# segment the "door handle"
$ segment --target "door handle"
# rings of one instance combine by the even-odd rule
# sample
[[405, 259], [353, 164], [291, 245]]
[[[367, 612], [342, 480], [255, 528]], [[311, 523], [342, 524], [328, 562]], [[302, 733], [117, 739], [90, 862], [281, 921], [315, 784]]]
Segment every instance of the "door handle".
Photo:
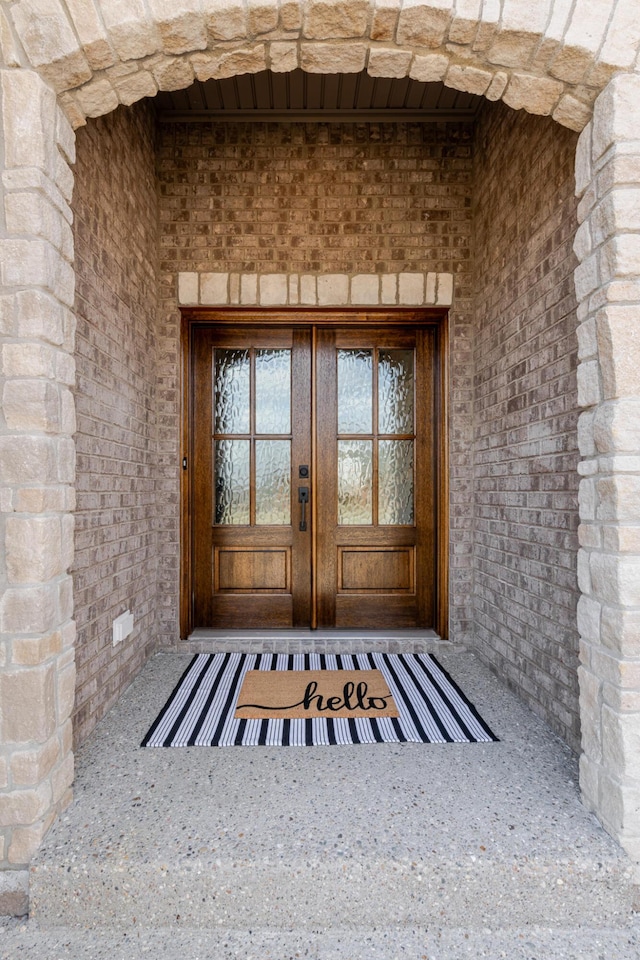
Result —
[[307, 531], [306, 512], [306, 506], [309, 502], [309, 487], [305, 486], [298, 487], [298, 500], [301, 505], [301, 513], [299, 526], [299, 530], [303, 532]]

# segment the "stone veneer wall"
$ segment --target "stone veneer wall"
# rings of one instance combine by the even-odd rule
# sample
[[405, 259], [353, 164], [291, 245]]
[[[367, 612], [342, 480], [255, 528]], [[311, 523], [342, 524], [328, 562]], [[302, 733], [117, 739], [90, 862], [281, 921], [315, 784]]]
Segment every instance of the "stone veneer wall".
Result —
[[[212, 293], [200, 292], [200, 302], [222, 303], [229, 296], [225, 274], [252, 278], [274, 275], [273, 286], [287, 275], [340, 275], [353, 278], [365, 289], [367, 275], [411, 274], [422, 287], [424, 273], [454, 274], [455, 300], [451, 313], [452, 411], [456, 421], [451, 437], [451, 508], [452, 552], [450, 636], [459, 642], [470, 637], [471, 448], [471, 382], [469, 325], [471, 320], [471, 219], [472, 127], [463, 124], [183, 123], [161, 125], [158, 160], [160, 203], [162, 309], [160, 388], [163, 401], [161, 432], [161, 492], [166, 533], [160, 546], [163, 584], [160, 601], [161, 637], [165, 644], [175, 643], [178, 575], [177, 440], [179, 434], [178, 369], [179, 318], [177, 312], [178, 274], [186, 281], [183, 302], [198, 302], [196, 274], [206, 275]], [[195, 280], [194, 299], [189, 300], [185, 273]], [[320, 297], [318, 303], [341, 303], [347, 300]], [[407, 303], [425, 303], [422, 291], [417, 298]], [[317, 302], [305, 299], [301, 280], [300, 302]]]
[[[73, 570], [75, 595], [77, 688], [74, 722], [75, 743], [81, 743], [139, 670], [156, 643], [157, 542], [155, 492], [156, 450], [156, 415], [157, 197], [155, 179], [155, 117], [147, 103], [92, 121], [78, 132], [73, 205], [76, 260], [77, 470], [76, 554]], [[112, 620], [128, 608], [134, 615], [134, 633], [114, 649], [112, 642]]]
[[477, 130], [475, 179], [476, 299], [475, 361], [474, 606], [476, 639], [481, 653], [549, 724], [577, 750], [580, 736], [577, 677], [579, 639], [576, 627], [578, 498], [576, 302], [573, 275], [577, 262], [571, 247], [577, 226], [574, 186], [575, 135], [542, 118], [533, 118], [498, 105], [484, 108]]

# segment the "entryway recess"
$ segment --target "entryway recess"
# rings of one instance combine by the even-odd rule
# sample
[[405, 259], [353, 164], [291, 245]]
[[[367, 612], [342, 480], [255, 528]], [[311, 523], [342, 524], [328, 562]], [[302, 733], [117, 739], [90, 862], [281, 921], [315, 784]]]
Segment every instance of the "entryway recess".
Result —
[[435, 309], [270, 310], [183, 308], [182, 573], [182, 637], [197, 628], [433, 628], [443, 639], [447, 634], [448, 455], [446, 422], [447, 312]]

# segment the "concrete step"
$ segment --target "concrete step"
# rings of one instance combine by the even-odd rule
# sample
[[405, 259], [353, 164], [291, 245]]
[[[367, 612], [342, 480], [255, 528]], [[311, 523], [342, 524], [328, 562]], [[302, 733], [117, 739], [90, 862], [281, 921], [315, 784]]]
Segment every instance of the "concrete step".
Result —
[[185, 658], [165, 655], [153, 660], [78, 756], [75, 801], [50, 834], [31, 871], [31, 915], [41, 930], [68, 927], [134, 931], [155, 927], [226, 932], [264, 930], [271, 937], [304, 936], [353, 938], [355, 932], [382, 930], [401, 939], [423, 929], [463, 930], [481, 939], [487, 926], [508, 931], [512, 938], [528, 928], [617, 930], [624, 941], [636, 895], [633, 866], [582, 806], [577, 790], [575, 757], [470, 655], [455, 653], [444, 663], [501, 739], [500, 743], [465, 745], [378, 745], [326, 748], [139, 749], [140, 741], [185, 666]]
[[0, 960], [135, 960], [146, 957], [158, 960], [298, 960], [444, 960], [580, 960], [636, 960], [640, 954], [640, 924], [629, 924], [624, 929], [580, 928], [547, 928], [536, 926], [519, 929], [484, 928], [480, 930], [452, 929], [355, 929], [347, 932], [313, 931], [234, 930], [211, 928], [189, 931], [178, 924], [162, 929], [140, 929], [118, 932], [98, 928], [89, 930], [64, 927], [44, 930], [32, 921], [0, 929]]

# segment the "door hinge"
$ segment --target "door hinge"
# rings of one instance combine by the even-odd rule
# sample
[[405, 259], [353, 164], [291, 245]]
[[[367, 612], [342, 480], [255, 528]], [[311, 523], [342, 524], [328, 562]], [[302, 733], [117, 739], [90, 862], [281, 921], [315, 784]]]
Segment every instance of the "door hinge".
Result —
[[182, 462], [182, 469], [186, 471], [188, 467], [187, 457], [183, 457]]

